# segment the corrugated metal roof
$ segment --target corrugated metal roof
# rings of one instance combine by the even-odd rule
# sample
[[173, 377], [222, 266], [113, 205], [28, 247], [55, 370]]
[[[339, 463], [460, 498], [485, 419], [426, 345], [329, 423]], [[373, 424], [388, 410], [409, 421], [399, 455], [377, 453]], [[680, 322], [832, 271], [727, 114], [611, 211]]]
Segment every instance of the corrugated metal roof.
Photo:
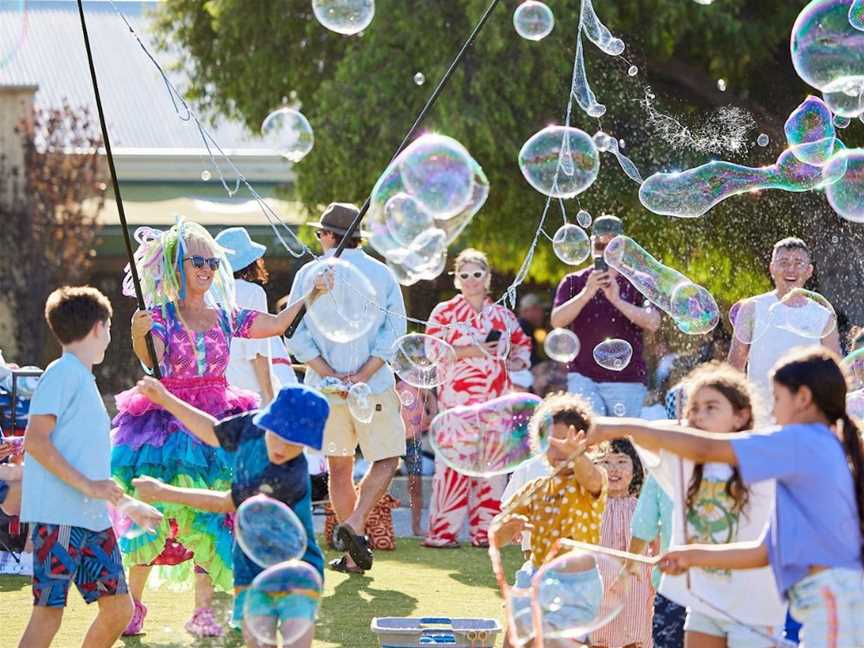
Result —
[[[170, 96], [160, 75], [110, 2], [84, 2], [88, 29], [112, 146], [116, 148], [199, 149], [203, 144], [194, 123], [182, 121], [176, 114]], [[0, 86], [38, 85], [36, 103], [38, 107], [49, 108], [61, 105], [65, 97], [73, 105], [88, 105], [97, 114], [76, 1], [72, 0], [27, 1], [26, 17], [20, 14], [21, 0], [0, 0]], [[207, 127], [225, 150], [266, 148], [239, 123], [220, 119], [217, 127]], [[120, 8], [162, 65], [167, 68], [171, 61], [163, 52], [156, 52], [151, 39], [148, 12], [157, 2], [118, 2]], [[172, 80], [182, 91], [184, 75], [172, 74]]]

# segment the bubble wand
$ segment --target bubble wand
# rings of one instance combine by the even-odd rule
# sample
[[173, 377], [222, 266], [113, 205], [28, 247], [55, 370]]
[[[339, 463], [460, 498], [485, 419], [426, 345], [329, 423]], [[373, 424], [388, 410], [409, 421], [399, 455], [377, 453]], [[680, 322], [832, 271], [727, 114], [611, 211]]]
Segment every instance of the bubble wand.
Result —
[[[468, 38], [464, 43], [433, 91], [429, 98], [393, 155], [390, 162], [398, 156], [406, 147], [434, 105], [463, 59], [468, 50], [474, 42], [501, 0], [492, 0], [475, 26]], [[371, 200], [371, 194], [365, 201], [334, 251], [334, 256], [339, 258], [351, 237], [358, 229], [370, 206]], [[291, 339], [307, 311], [304, 304], [285, 332], [284, 336]]]
[[[83, 0], [77, 0], [83, 36], [102, 134], [119, 217], [129, 264], [130, 272], [137, 302], [137, 307], [140, 311], [146, 309], [128, 229], [122, 197], [111, 148], [110, 140], [102, 104], [83, 6]], [[153, 340], [152, 333], [148, 331], [145, 337], [146, 346], [151, 359], [153, 375], [157, 379], [161, 378], [161, 374]]]

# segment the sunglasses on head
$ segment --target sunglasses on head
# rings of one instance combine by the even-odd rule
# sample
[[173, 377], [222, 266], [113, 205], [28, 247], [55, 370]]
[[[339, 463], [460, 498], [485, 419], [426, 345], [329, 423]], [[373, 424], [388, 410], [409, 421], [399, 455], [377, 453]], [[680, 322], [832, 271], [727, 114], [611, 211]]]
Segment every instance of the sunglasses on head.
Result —
[[190, 260], [194, 268], [199, 269], [203, 268], [205, 264], [209, 265], [210, 269], [214, 271], [218, 270], [220, 263], [220, 259], [215, 257], [208, 258], [198, 255], [187, 257], [183, 260]]
[[460, 272], [456, 273], [457, 277], [462, 280], [466, 280], [470, 278], [479, 279], [486, 275], [486, 270], [478, 270], [471, 272]]

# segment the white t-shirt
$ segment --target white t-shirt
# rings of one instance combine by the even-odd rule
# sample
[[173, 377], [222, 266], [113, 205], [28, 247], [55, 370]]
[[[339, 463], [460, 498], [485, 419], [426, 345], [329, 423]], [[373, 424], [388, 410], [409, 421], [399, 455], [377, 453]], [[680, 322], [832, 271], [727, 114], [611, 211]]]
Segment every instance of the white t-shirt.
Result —
[[[695, 498], [693, 512], [688, 515], [686, 540], [682, 529], [684, 522], [683, 508], [694, 467], [693, 463], [666, 451], [654, 454], [636, 446], [643, 462], [673, 501], [672, 528], [672, 545], [693, 544], [723, 544], [756, 540], [762, 537], [773, 510], [775, 481], [758, 482], [750, 486], [750, 497], [747, 506], [739, 513], [734, 512], [734, 501], [726, 492], [726, 481], [732, 476], [732, 468], [725, 464], [705, 463], [700, 489]], [[690, 569], [690, 592], [687, 587], [686, 575], [677, 576], [663, 575], [659, 592], [674, 602], [721, 621], [734, 621], [718, 610], [726, 612], [737, 621], [752, 625], [782, 627], [785, 621], [786, 609], [781, 599], [771, 567], [734, 571]]]
[[[230, 357], [226, 373], [227, 382], [234, 386], [261, 394], [262, 388], [255, 373], [252, 361], [259, 355], [266, 357], [269, 365], [271, 356], [269, 339], [245, 339], [234, 337], [231, 342]], [[268, 313], [267, 295], [261, 286], [238, 278], [235, 282], [236, 302], [238, 307]]]
[[[798, 309], [780, 303], [775, 291], [755, 297], [754, 340], [750, 345], [747, 369], [748, 378], [758, 391], [763, 406], [770, 410], [772, 399], [772, 388], [769, 376], [777, 361], [789, 351], [795, 348], [820, 345], [823, 332], [831, 314], [826, 310], [811, 301]], [[787, 322], [794, 322], [794, 329], [807, 333], [803, 335], [787, 328]]]
[[274, 381], [274, 393], [286, 385], [299, 383], [293, 368], [291, 359], [284, 342], [281, 337], [274, 337], [269, 339], [270, 343], [271, 359], [271, 371]]

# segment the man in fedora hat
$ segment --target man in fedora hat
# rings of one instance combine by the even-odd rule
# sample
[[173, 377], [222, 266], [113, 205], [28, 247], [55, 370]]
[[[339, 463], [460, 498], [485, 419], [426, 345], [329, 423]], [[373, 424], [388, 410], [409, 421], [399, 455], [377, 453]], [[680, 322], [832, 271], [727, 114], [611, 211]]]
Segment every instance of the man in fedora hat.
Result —
[[[660, 315], [629, 282], [606, 264], [603, 256], [606, 246], [617, 236], [624, 233], [622, 220], [612, 215], [604, 215], [594, 220], [591, 239], [594, 261], [591, 266], [568, 275], [561, 281], [556, 293], [551, 318], [552, 326], [558, 328], [568, 327], [581, 341], [581, 349], [568, 366], [568, 391], [582, 395], [591, 405], [597, 415], [640, 416], [646, 391], [646, 367], [643, 355], [644, 331], [656, 331], [660, 324]], [[632, 357], [628, 365], [619, 371], [611, 370], [597, 364], [592, 353], [597, 345], [610, 338], [623, 339], [632, 346]]]
[[[360, 247], [360, 231], [354, 231], [346, 244], [341, 259], [357, 268], [373, 285], [377, 295], [378, 312], [370, 315], [377, 318], [369, 332], [351, 342], [339, 343], [329, 339], [305, 317], [288, 343], [291, 353], [307, 366], [305, 384], [317, 388], [325, 381], [342, 381], [346, 387], [359, 383], [367, 384], [371, 392], [370, 400], [374, 413], [369, 423], [356, 420], [349, 411], [344, 393], [329, 393], [330, 415], [324, 433], [323, 451], [327, 457], [330, 476], [330, 499], [339, 524], [334, 531], [334, 544], [346, 554], [330, 563], [332, 569], [356, 574], [371, 567], [373, 558], [367, 539], [361, 535], [370, 512], [387, 490], [405, 450], [405, 435], [393, 371], [387, 363], [391, 358], [393, 343], [406, 333], [405, 309], [400, 287], [391, 270], [384, 264], [367, 255]], [[331, 255], [347, 233], [359, 210], [352, 204], [331, 203], [314, 226], [325, 257]], [[354, 455], [358, 443], [364, 457], [371, 465], [357, 493], [353, 481]], [[302, 267], [294, 278], [289, 303], [301, 297], [307, 274], [316, 266], [314, 261]]]

